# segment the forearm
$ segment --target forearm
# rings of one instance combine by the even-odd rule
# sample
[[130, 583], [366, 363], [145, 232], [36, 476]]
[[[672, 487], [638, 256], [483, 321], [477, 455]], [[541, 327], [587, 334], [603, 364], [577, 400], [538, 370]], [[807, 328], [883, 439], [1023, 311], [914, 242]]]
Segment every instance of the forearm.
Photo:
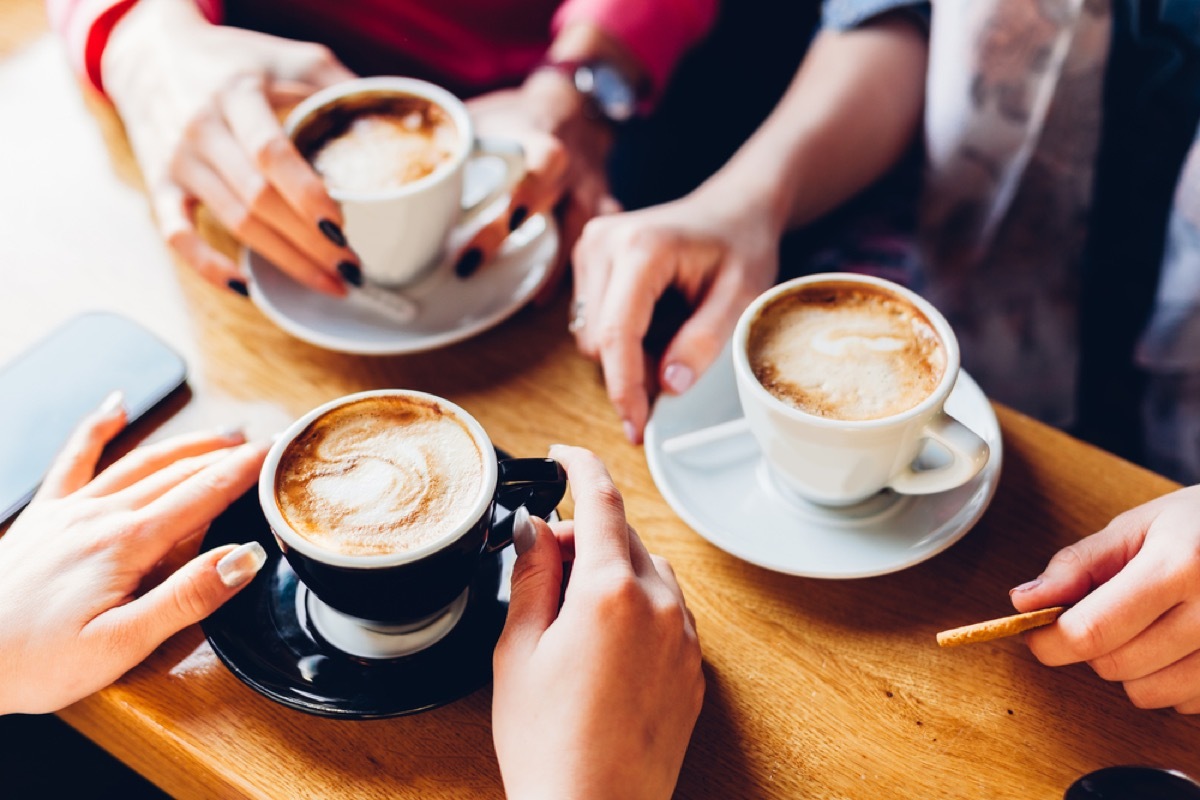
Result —
[[742, 205], [771, 216], [780, 230], [808, 223], [844, 202], [888, 171], [903, 156], [919, 129], [924, 101], [927, 44], [924, 32], [903, 15], [889, 15], [852, 31], [824, 31], [815, 39], [801, 67], [777, 108], [732, 159], [697, 191], [741, 199]]

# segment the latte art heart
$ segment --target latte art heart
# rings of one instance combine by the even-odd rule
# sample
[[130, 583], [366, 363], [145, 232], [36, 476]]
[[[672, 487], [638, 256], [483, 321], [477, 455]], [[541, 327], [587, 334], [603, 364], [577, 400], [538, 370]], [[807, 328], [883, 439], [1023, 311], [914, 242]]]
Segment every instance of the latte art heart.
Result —
[[276, 480], [276, 492], [283, 517], [299, 535], [328, 550], [351, 555], [391, 553], [418, 548], [441, 538], [460, 526], [476, 505], [481, 490], [482, 458], [478, 445], [462, 422], [435, 404], [408, 398], [374, 398], [343, 406], [315, 420], [285, 451]]

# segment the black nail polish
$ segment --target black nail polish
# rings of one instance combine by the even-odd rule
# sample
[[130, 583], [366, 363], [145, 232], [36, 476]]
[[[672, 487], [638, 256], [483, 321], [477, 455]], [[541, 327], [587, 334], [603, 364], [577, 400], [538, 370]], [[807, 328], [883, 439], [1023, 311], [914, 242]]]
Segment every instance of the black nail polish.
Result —
[[246, 282], [240, 279], [232, 278], [227, 281], [228, 288], [240, 295], [244, 297], [249, 297], [249, 290]]
[[471, 248], [464, 253], [460, 258], [455, 269], [456, 274], [461, 278], [467, 278], [474, 274], [483, 262], [483, 252], [478, 248]]
[[323, 219], [319, 222], [318, 226], [322, 233], [333, 243], [339, 247], [345, 247], [347, 244], [345, 237], [339, 226], [329, 219]]
[[509, 222], [509, 226], [510, 232], [518, 229], [528, 217], [528, 208], [522, 205], [517, 207], [512, 213]]
[[337, 266], [337, 271], [347, 282], [356, 287], [362, 287], [363, 281], [361, 270], [357, 265], [349, 261], [342, 261]]

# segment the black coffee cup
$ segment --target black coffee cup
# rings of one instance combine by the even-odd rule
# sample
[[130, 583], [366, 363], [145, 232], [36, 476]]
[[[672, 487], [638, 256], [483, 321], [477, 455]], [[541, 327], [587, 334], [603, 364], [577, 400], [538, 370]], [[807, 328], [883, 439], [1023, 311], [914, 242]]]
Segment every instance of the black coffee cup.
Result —
[[295, 422], [273, 445], [264, 463], [259, 482], [260, 504], [284, 555], [298, 577], [317, 599], [337, 612], [371, 626], [393, 630], [422, 625], [441, 613], [465, 592], [485, 555], [498, 551], [512, 542], [512, 514], [523, 504], [533, 515], [545, 517], [554, 510], [566, 491], [566, 477], [561, 465], [550, 459], [482, 459], [482, 488], [475, 504], [446, 535], [419, 547], [390, 553], [351, 555], [326, 549], [298, 534], [287, 522], [278, 504], [275, 479], [282, 457], [290, 443], [318, 419], [336, 409], [359, 401], [391, 397], [434, 403], [464, 424], [482, 453], [496, 453], [486, 433], [476, 420], [455, 404], [433, 395], [405, 390], [383, 390], [347, 396], [318, 407]]

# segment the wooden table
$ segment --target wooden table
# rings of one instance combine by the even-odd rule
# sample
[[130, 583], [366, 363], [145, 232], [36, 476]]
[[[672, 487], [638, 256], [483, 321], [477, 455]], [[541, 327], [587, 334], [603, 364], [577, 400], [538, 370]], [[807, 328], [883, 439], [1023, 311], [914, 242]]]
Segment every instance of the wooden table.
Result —
[[[217, 423], [245, 422], [253, 434], [268, 434], [311, 406], [346, 393], [377, 387], [412, 387], [444, 395], [474, 412], [499, 444], [520, 455], [539, 455], [555, 440], [586, 444], [602, 455], [625, 494], [631, 519], [651, 548], [672, 560], [698, 621], [710, 688], [677, 789], [682, 798], [780, 797], [1055, 798], [1082, 772], [1113, 764], [1150, 763], [1200, 772], [1200, 724], [1170, 712], [1141, 712], [1085, 666], [1045, 669], [1016, 638], [947, 652], [934, 646], [935, 631], [1008, 611], [1007, 588], [1034, 576], [1056, 549], [1100, 527], [1122, 510], [1174, 488], [1172, 483], [1000, 407], [1006, 450], [1003, 478], [994, 502], [978, 527], [946, 553], [898, 574], [868, 580], [826, 581], [794, 578], [755, 568], [711, 546], [675, 517], [653, 486], [641, 449], [625, 443], [593, 366], [578, 356], [566, 331], [565, 299], [544, 310], [528, 310], [483, 336], [446, 350], [403, 358], [354, 358], [309, 347], [275, 328], [247, 300], [210, 287], [172, 264], [152, 225], [120, 127], [102, 106], [86, 104], [42, 18], [38, 0], [6, 0], [0, 8], [0, 250], [0, 359], [7, 359], [70, 315], [91, 307], [114, 310], [144, 323], [184, 354], [191, 368], [191, 397], [178, 413], [134, 431], [155, 437]], [[288, 710], [252, 692], [221, 666], [196, 627], [176, 636], [114, 686], [61, 712], [62, 718], [172, 794], [182, 797], [498, 797], [502, 795], [489, 726], [490, 689], [419, 716], [368, 722], [331, 721]]]

